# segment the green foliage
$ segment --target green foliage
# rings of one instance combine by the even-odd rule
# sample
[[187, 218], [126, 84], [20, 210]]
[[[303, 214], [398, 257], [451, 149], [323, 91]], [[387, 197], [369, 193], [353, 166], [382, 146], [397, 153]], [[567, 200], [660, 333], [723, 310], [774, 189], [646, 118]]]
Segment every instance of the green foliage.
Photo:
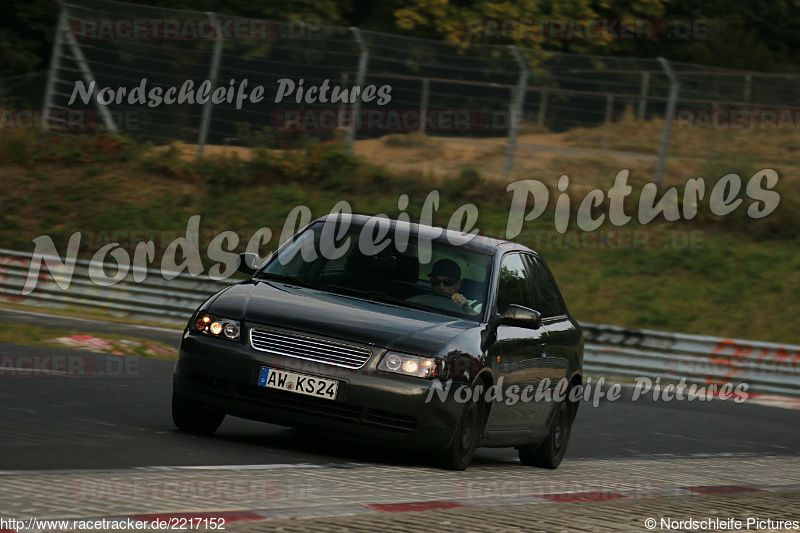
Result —
[[273, 128], [267, 126], [260, 129], [255, 129], [248, 123], [241, 123], [236, 125], [236, 137], [246, 146], [255, 148], [259, 147], [272, 148], [277, 148], [282, 138], [286, 136], [279, 136]]
[[[210, 155], [194, 159], [185, 157], [175, 145], [159, 151], [152, 151], [140, 161], [144, 170], [157, 173], [173, 179], [190, 183], [203, 182], [216, 187], [237, 187], [245, 185], [297, 181], [310, 184], [324, 190], [349, 191], [357, 187], [363, 177], [356, 171], [363, 171], [367, 166], [362, 160], [348, 153], [343, 146], [329, 140], [304, 149], [277, 153], [263, 148], [255, 150], [251, 159], [244, 159], [234, 155], [230, 156]], [[370, 176], [367, 181], [374, 179]]]
[[[527, 48], [579, 53], [632, 55], [630, 50], [641, 45], [641, 41], [634, 42], [615, 39], [611, 36], [600, 38], [567, 40], [539, 37], [529, 21], [535, 20], [569, 21], [592, 19], [657, 19], [662, 17], [666, 10], [667, 0], [650, 0], [632, 3], [621, 1], [600, 4], [586, 0], [577, 0], [570, 2], [550, 2], [539, 0], [522, 0], [518, 2], [495, 2], [487, 0], [438, 0], [434, 2], [427, 0], [413, 0], [398, 7], [394, 12], [397, 28], [414, 35], [462, 43], [468, 43], [476, 39], [481, 43], [512, 44], [522, 48]], [[508, 36], [496, 35], [497, 30], [482, 23], [470, 28], [470, 21], [484, 21], [499, 20], [521, 21], [523, 25], [528, 21], [528, 31], [512, 31]]]
[[[148, 154], [126, 164], [114, 159], [123, 156], [105, 153], [106, 160], [96, 159], [98, 150], [109, 151], [109, 139], [87, 136], [47, 147], [48, 157], [38, 155], [42, 147], [63, 136], [53, 135], [40, 138], [32, 134], [27, 138], [38, 154], [24, 165], [0, 164], [0, 176], [5, 192], [0, 218], [0, 238], [6, 248], [30, 250], [32, 238], [46, 233], [62, 248], [74, 231], [84, 231], [83, 258], [111, 239], [115, 230], [155, 230], [156, 238], [143, 233], [130, 241], [154, 239], [157, 251], [155, 265], [161, 260], [161, 250], [176, 237], [183, 235], [189, 216], [201, 215], [201, 259], [210, 266], [205, 250], [211, 235], [230, 229], [242, 236], [236, 251], [243, 251], [250, 233], [263, 226], [273, 230], [272, 240], [261, 250], [264, 255], [275, 247], [289, 210], [298, 205], [308, 206], [314, 217], [324, 215], [340, 200], [347, 200], [355, 212], [398, 214], [398, 196], [408, 194], [410, 202], [405, 212], [418, 219], [423, 201], [432, 188], [440, 191], [440, 205], [433, 222], [445, 226], [456, 208], [473, 202], [479, 209], [478, 228], [499, 235], [506, 227], [511, 197], [503, 180], [483, 180], [478, 170], [466, 166], [458, 176], [437, 186], [433, 176], [399, 175], [357, 159], [336, 143], [323, 143], [300, 150], [255, 149], [251, 157], [213, 156], [198, 158], [175, 147], [131, 147], [131, 153]], [[795, 252], [799, 229], [794, 214], [800, 210], [799, 194], [779, 187], [782, 200], [777, 211], [762, 221], [744, 220], [749, 199], [734, 214], [715, 218], [702, 203], [696, 220], [666, 223], [659, 218], [644, 228], [603, 226], [605, 234], [639, 228], [653, 234], [654, 247], [643, 249], [587, 249], [552, 246], [547, 239], [555, 234], [552, 220], [557, 194], [551, 189], [550, 205], [539, 219], [526, 222], [517, 241], [538, 248], [553, 269], [572, 313], [582, 321], [798, 343], [800, 334], [792, 321], [774, 321], [777, 311], [792, 316], [800, 312], [800, 258]], [[746, 182], [759, 165], [745, 158], [719, 163], [709, 162], [704, 171], [708, 191], [725, 174], [735, 172]], [[82, 143], [90, 162], [74, 161], [70, 142]], [[684, 235], [694, 231], [701, 238], [694, 244], [667, 239], [672, 233]], [[638, 197], [632, 194], [625, 211], [635, 216]], [[583, 196], [577, 190], [570, 197], [574, 214]], [[543, 232], [546, 238], [537, 243], [530, 233]], [[597, 210], [608, 213], [606, 204]], [[632, 183], [636, 192], [642, 183]], [[94, 231], [95, 240], [85, 240]], [[531, 179], [547, 180], [534, 174]]]
[[0, 76], [11, 76], [34, 71], [43, 67], [49, 52], [49, 48], [56, 23], [58, 11], [50, 0], [5, 0], [3, 7], [3, 17], [0, 17]]
[[[779, 204], [773, 213], [761, 219], [754, 219], [748, 215], [748, 207], [755, 201], [746, 194], [747, 184], [756, 173], [764, 168], [757, 160], [746, 155], [727, 160], [708, 160], [703, 173], [705, 179], [706, 193], [699, 206], [696, 224], [707, 227], [723, 229], [727, 232], [768, 240], [792, 240], [800, 236], [800, 220], [797, 216], [800, 206], [800, 195], [795, 186], [787, 184], [787, 176], [778, 171], [779, 180], [774, 189], [780, 196]], [[738, 175], [741, 186], [735, 196], [731, 196], [731, 202], [741, 200], [739, 207], [731, 213], [723, 216], [714, 215], [710, 210], [709, 201], [711, 192], [726, 175]], [[725, 197], [733, 193], [729, 186], [725, 186]]]
[[416, 132], [411, 133], [399, 133], [386, 135], [380, 140], [387, 146], [392, 147], [417, 148], [427, 146], [432, 142], [424, 133]]
[[309, 182], [323, 189], [334, 190], [346, 190], [351, 189], [355, 171], [364, 162], [346, 151], [344, 146], [331, 141], [327, 141], [306, 150], [302, 154], [294, 153], [289, 159], [289, 164], [286, 168], [286, 176], [298, 178], [302, 181]]
[[0, 135], [0, 162], [9, 161], [13, 163], [22, 164], [34, 160], [37, 152], [37, 142], [36, 135], [32, 132], [2, 132]]
[[162, 151], [158, 152], [151, 149], [150, 152], [142, 157], [140, 164], [143, 170], [163, 175], [171, 178], [182, 177], [184, 171], [182, 171], [184, 163], [181, 159], [181, 155], [180, 151], [176, 145], [171, 145]]
[[[617, 39], [612, 36], [586, 39], [550, 39], [521, 34], [510, 40], [494, 41], [494, 44], [513, 44], [523, 48], [627, 57], [663, 57], [713, 66], [768, 71], [797, 70], [797, 51], [800, 47], [800, 37], [796, 30], [800, 21], [800, 12], [793, 0], [723, 0], [678, 2], [665, 0], [595, 2], [588, 0], [575, 0], [571, 2], [552, 2], [541, 0], [522, 0], [518, 2], [498, 2], [487, 0], [397, 0], [355, 4], [347, 0], [316, 0], [309, 2], [253, 2], [245, 0], [203, 0], [198, 3], [184, 0], [138, 0], [140, 4], [263, 19], [318, 23], [343, 27], [355, 26], [366, 29], [468, 44], [472, 42], [491, 44], [491, 40], [472, 40], [467, 33], [467, 21], [508, 20], [647, 20], [669, 24], [673, 21], [699, 21], [709, 28], [708, 34], [685, 40], [659, 40]], [[0, 76], [17, 75], [46, 67], [58, 14], [51, 0], [5, 0], [4, 17], [0, 18]]]
[[461, 170], [457, 178], [448, 180], [444, 183], [442, 192], [444, 196], [451, 197], [462, 197], [477, 190], [483, 184], [483, 179], [478, 170], [473, 167], [466, 167]]
[[471, 166], [469, 166], [462, 169], [458, 178], [458, 183], [465, 188], [472, 188], [483, 183], [484, 179], [478, 170]]
[[4, 160], [19, 164], [32, 164], [38, 162], [48, 162], [71, 166], [80, 164], [122, 162], [129, 161], [139, 154], [141, 147], [131, 139], [123, 136], [102, 133], [78, 135], [61, 135], [49, 132], [33, 131], [9, 131], [0, 133], [0, 163]]

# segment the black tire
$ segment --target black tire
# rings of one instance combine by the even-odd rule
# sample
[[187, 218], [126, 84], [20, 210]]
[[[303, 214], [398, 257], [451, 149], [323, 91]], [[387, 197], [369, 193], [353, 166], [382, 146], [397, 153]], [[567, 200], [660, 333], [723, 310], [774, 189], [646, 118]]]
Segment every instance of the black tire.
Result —
[[448, 448], [439, 454], [437, 463], [442, 467], [453, 470], [464, 470], [471, 464], [485, 421], [486, 405], [482, 398], [473, 401], [480, 389], [477, 385], [473, 385], [470, 400], [464, 405], [458, 425]]
[[524, 465], [550, 469], [556, 469], [561, 463], [565, 455], [571, 431], [572, 422], [574, 418], [571, 403], [566, 400], [559, 403], [553, 416], [550, 427], [550, 431], [547, 437], [541, 444], [534, 446], [522, 447], [518, 449], [520, 462]]
[[219, 428], [226, 414], [220, 412], [210, 411], [200, 406], [173, 393], [172, 402], [172, 418], [175, 425], [179, 429], [191, 433], [203, 435], [211, 435]]

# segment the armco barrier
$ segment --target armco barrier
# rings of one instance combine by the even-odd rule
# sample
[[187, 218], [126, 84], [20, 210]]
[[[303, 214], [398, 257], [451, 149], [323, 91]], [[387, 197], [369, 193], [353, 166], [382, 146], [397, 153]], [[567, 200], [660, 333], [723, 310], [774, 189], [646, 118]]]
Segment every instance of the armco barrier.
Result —
[[691, 335], [645, 330], [632, 330], [610, 325], [582, 324], [586, 342], [585, 349], [584, 369], [587, 375], [611, 377], [633, 381], [636, 377], [661, 378], [662, 383], [676, 383], [682, 378], [689, 384], [705, 385], [730, 383], [734, 384], [747, 383], [749, 392], [755, 393], [800, 396], [800, 346], [784, 345], [764, 342]]
[[[687, 384], [703, 385], [730, 383], [748, 383], [748, 392], [800, 396], [800, 346], [643, 330], [632, 330], [614, 326], [583, 323], [585, 346], [584, 370], [589, 376], [632, 381], [637, 377], [660, 378], [662, 383], [675, 383], [684, 378]], [[111, 286], [99, 286], [91, 280], [99, 273], [85, 261], [77, 260], [68, 290], [61, 290], [67, 279], [66, 269], [56, 269], [55, 273], [42, 266], [36, 289], [26, 296], [20, 295], [29, 271], [31, 254], [0, 249], [0, 300], [51, 308], [90, 307], [115, 316], [137, 318], [182, 326], [187, 322], [192, 311], [210, 295], [229, 285], [232, 281], [210, 279], [207, 272], [198, 277], [133, 267], [120, 282]], [[106, 274], [114, 275], [114, 268]]]
[[[232, 281], [217, 281], [209, 278], [207, 272], [203, 276], [193, 277], [189, 275], [131, 266], [127, 274], [121, 281], [110, 286], [100, 286], [91, 278], [100, 279], [100, 266], [90, 266], [89, 261], [77, 260], [70, 279], [67, 268], [57, 268], [52, 271], [43, 265], [40, 270], [35, 290], [23, 297], [22, 290], [29, 273], [31, 254], [0, 249], [0, 301], [25, 304], [55, 309], [73, 307], [87, 307], [116, 316], [183, 326], [187, 323], [192, 312], [209, 296], [220, 289], [230, 285]], [[107, 276], [114, 276], [115, 268], [105, 270]]]

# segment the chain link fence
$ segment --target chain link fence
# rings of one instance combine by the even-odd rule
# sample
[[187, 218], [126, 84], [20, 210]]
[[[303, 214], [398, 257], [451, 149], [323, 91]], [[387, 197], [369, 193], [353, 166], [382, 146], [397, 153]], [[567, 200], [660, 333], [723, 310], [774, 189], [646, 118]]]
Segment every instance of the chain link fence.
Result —
[[0, 109], [5, 110], [30, 110], [40, 108], [47, 81], [48, 71], [41, 71], [18, 76], [8, 77], [0, 77]]
[[[309, 140], [344, 140], [358, 153], [381, 163], [417, 170], [414, 162], [457, 169], [473, 166], [484, 175], [510, 179], [528, 176], [547, 158], [563, 161], [584, 158], [590, 167], [597, 158], [610, 154], [643, 165], [657, 182], [670, 173], [669, 158], [702, 164], [712, 156], [725, 161], [749, 153], [752, 165], [793, 164], [799, 144], [796, 129], [800, 76], [728, 70], [657, 59], [605, 57], [549, 52], [500, 44], [451, 43], [348, 28], [238, 18], [220, 14], [168, 9], [99, 0], [60, 3], [61, 14], [42, 108], [48, 112], [83, 109], [103, 128], [122, 131], [161, 144], [178, 141], [197, 145], [199, 153], [208, 145], [262, 145], [277, 149], [294, 148]], [[205, 81], [235, 97], [219, 103], [190, 101], [154, 106], [129, 100], [120, 90], [184, 88], [188, 80], [196, 92]], [[336, 102], [322, 96], [322, 87], [364, 91], [369, 86], [390, 87], [390, 100], [359, 98]], [[244, 79], [251, 98], [235, 101]], [[771, 150], [758, 150], [763, 135], [770, 135]], [[77, 84], [90, 88], [92, 98], [82, 99]], [[254, 103], [252, 88], [264, 87], [260, 100]], [[107, 106], [96, 103], [103, 88], [108, 100]]]

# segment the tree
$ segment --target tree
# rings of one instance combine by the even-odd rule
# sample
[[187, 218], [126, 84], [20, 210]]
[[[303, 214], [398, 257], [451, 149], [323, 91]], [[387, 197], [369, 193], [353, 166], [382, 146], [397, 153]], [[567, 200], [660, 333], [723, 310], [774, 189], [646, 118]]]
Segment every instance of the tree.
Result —
[[58, 14], [58, 10], [53, 0], [5, 0], [4, 17], [0, 17], [0, 76], [9, 76], [21, 74], [44, 68], [49, 54]]

